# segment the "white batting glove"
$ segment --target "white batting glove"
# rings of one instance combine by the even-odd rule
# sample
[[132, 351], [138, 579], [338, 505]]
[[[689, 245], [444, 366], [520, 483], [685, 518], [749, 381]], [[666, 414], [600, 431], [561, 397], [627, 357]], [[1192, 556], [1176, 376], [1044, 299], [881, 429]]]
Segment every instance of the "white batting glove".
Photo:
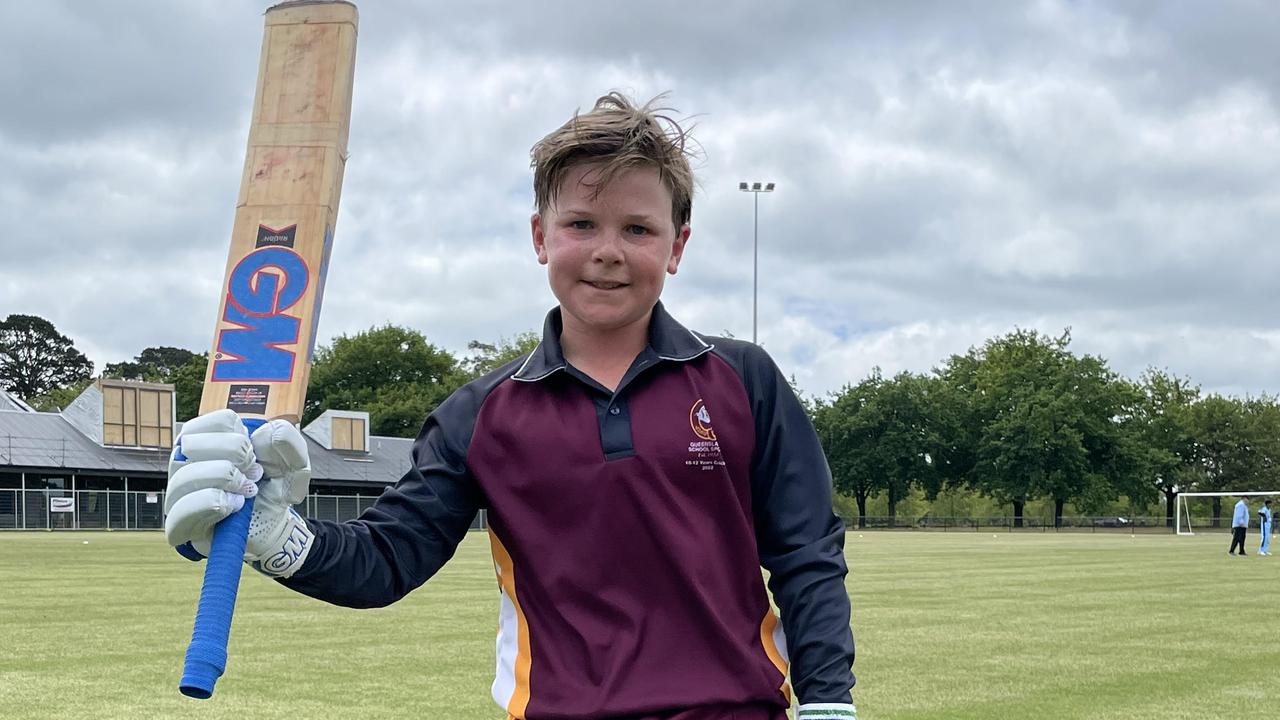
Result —
[[314, 535], [291, 505], [304, 499], [309, 488], [310, 468], [305, 440], [293, 425], [280, 419], [263, 424], [251, 437], [235, 411], [221, 410], [185, 422], [170, 460], [165, 523], [166, 539], [185, 556], [195, 560], [208, 555], [215, 524], [243, 507], [245, 497], [257, 496], [252, 513], [244, 558], [256, 569], [270, 576], [289, 577], [302, 565], [313, 545]]

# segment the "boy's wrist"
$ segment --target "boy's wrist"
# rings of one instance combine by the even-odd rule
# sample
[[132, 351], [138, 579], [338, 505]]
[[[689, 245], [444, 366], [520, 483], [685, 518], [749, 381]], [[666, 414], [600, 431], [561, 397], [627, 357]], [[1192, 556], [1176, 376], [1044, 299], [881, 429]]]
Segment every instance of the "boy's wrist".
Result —
[[796, 720], [856, 720], [856, 707], [851, 703], [800, 703], [796, 715]]

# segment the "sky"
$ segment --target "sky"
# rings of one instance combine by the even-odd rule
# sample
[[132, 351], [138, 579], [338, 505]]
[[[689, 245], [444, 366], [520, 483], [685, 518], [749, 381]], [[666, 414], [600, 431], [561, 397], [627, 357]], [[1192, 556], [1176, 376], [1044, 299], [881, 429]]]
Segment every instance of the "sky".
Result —
[[[531, 245], [532, 180], [528, 149], [542, 136], [613, 88], [645, 100], [664, 91], [700, 144], [691, 238], [679, 274], [668, 279], [663, 301], [677, 319], [699, 332], [752, 337], [753, 197], [737, 190], [739, 181], [776, 182], [776, 192], [759, 197], [759, 341], [806, 393], [823, 396], [873, 370], [921, 372], [1017, 327], [1072, 336], [1072, 350], [1101, 356], [1131, 379], [1156, 366], [1225, 395], [1280, 394], [1280, 304], [1272, 293], [1280, 266], [1280, 42], [1280, 5], [1268, 2], [735, 2], [722, 3], [581, 1], [432, 3], [385, 0], [362, 5], [348, 159], [319, 341], [389, 323], [413, 327], [448, 351], [536, 329], [555, 302]], [[0, 312], [44, 316], [101, 368], [159, 344], [204, 351], [210, 343], [244, 158], [266, 3], [240, 1], [0, 2]]]

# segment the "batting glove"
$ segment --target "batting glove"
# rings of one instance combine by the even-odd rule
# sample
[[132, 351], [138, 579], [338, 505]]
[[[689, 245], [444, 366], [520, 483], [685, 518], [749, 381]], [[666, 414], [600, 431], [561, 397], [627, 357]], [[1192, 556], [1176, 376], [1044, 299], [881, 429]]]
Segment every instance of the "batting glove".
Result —
[[185, 422], [169, 462], [165, 526], [166, 540], [188, 559], [198, 560], [208, 555], [215, 524], [243, 507], [245, 498], [257, 496], [250, 522], [244, 560], [262, 573], [276, 577], [289, 577], [302, 566], [313, 544], [314, 534], [291, 506], [307, 497], [311, 472], [306, 444], [296, 427], [284, 420], [267, 421], [250, 436], [238, 415], [232, 410], [220, 410]]

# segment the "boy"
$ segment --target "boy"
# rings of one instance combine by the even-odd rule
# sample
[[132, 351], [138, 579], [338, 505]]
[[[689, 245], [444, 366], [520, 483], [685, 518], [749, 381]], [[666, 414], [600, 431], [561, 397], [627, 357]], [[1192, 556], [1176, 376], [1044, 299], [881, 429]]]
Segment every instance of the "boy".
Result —
[[[239, 495], [258, 492], [245, 559], [294, 590], [340, 605], [370, 607], [390, 604], [423, 583], [450, 558], [479, 508], [487, 508], [492, 550], [501, 593], [494, 698], [512, 718], [783, 720], [789, 703], [788, 664], [805, 720], [855, 718], [851, 700], [853, 647], [842, 548], [845, 528], [832, 512], [830, 474], [812, 426], [781, 373], [762, 349], [748, 343], [698, 335], [676, 323], [659, 301], [665, 274], [676, 274], [688, 239], [693, 180], [679, 124], [614, 92], [540, 141], [532, 150], [537, 212], [531, 217], [531, 241], [560, 305], [547, 315], [541, 344], [531, 353], [459, 389], [429, 416], [413, 448], [413, 468], [358, 520], [341, 524], [301, 518], [288, 506], [307, 494], [306, 444], [292, 425], [273, 420], [247, 439], [236, 415], [226, 410], [190, 421], [179, 439], [189, 461], [171, 464], [168, 541], [207, 547], [210, 526], [244, 502]], [[764, 566], [782, 621], [771, 610], [759, 567]], [[272, 480], [254, 487], [254, 456]]]
[[1268, 556], [1271, 554], [1269, 551], [1272, 523], [1272, 512], [1271, 507], [1272, 501], [1269, 499], [1265, 499], [1263, 507], [1259, 509], [1261, 542], [1259, 550], [1259, 555]]

